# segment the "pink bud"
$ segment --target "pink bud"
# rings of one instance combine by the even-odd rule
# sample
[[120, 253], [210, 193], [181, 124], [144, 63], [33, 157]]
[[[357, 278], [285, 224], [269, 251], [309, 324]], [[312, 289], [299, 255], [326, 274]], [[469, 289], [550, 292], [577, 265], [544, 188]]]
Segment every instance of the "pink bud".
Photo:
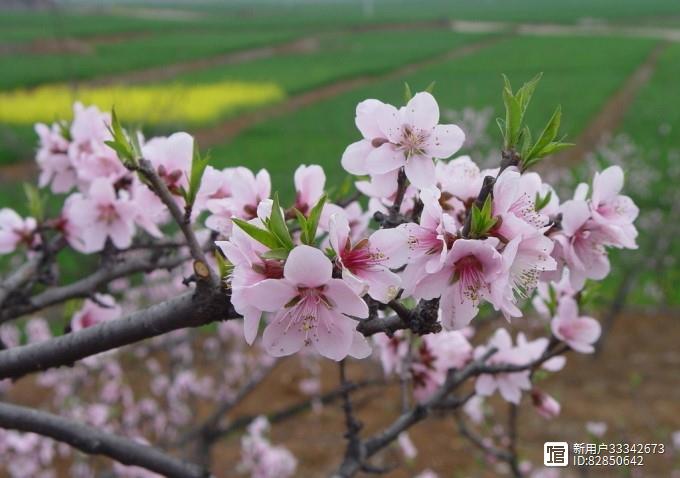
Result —
[[542, 416], [547, 419], [553, 419], [559, 415], [561, 408], [560, 404], [553, 397], [538, 389], [534, 388], [531, 393], [532, 402], [536, 408], [536, 411]]

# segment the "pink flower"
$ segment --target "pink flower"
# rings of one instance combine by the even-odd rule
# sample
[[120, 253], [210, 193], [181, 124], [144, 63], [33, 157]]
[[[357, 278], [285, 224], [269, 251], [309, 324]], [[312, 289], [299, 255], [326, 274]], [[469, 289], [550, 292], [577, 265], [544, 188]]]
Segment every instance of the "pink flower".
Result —
[[535, 205], [536, 196], [541, 190], [542, 183], [540, 177], [535, 173], [521, 174], [515, 170], [507, 169], [496, 180], [493, 191], [493, 215], [500, 217], [500, 224], [495, 232], [507, 240], [511, 240], [519, 235], [531, 235], [548, 224], [548, 217], [536, 210]]
[[87, 299], [81, 309], [74, 314], [71, 320], [71, 330], [76, 331], [110, 320], [118, 319], [121, 315], [121, 309], [116, 303], [114, 298], [111, 295], [95, 294], [96, 301]]
[[78, 193], [74, 194], [68, 207], [65, 211], [68, 221], [76, 227], [83, 245], [83, 250], [89, 252], [95, 252], [103, 249], [107, 238], [110, 238], [115, 246], [121, 250], [130, 247], [135, 230], [134, 221], [136, 213], [135, 208], [124, 191], [117, 194], [110, 180], [105, 178], [99, 178], [93, 181], [86, 196]]
[[420, 282], [427, 278], [429, 274], [433, 274], [441, 270], [460, 225], [453, 217], [443, 212], [442, 208], [439, 202], [439, 192], [434, 189], [428, 189], [421, 192], [421, 198], [424, 205], [419, 224], [409, 223], [401, 225], [398, 229], [403, 230], [407, 239], [404, 246], [408, 251], [408, 258], [402, 278], [406, 295], [414, 294], [420, 297], [419, 286]]
[[80, 188], [87, 188], [95, 178], [106, 177], [114, 181], [124, 176], [128, 172], [113, 149], [106, 145], [105, 141], [110, 140], [111, 136], [108, 127], [111, 121], [110, 114], [101, 112], [96, 106], [85, 107], [79, 103], [74, 103], [74, 118], [70, 130], [72, 140], [69, 146], [68, 153], [73, 166], [77, 172]]
[[307, 166], [303, 164], [296, 169], [294, 176], [294, 181], [296, 192], [296, 197], [295, 206], [302, 214], [306, 215], [309, 211], [319, 200], [323, 194], [326, 180], [325, 174], [320, 165], [313, 165]]
[[0, 254], [5, 254], [13, 252], [20, 244], [24, 244], [29, 247], [33, 246], [37, 238], [35, 232], [37, 225], [36, 221], [33, 217], [21, 218], [14, 210], [7, 208], [0, 209]]
[[[216, 244], [234, 267], [230, 276], [231, 294], [231, 302], [237, 312], [244, 317], [244, 335], [247, 343], [252, 344], [256, 337], [262, 313], [262, 309], [258, 305], [257, 301], [249, 301], [245, 292], [249, 287], [267, 279], [283, 279], [283, 264], [277, 260], [261, 258], [266, 251], [266, 247], [254, 240], [238, 227], [233, 230], [229, 241], [217, 241]], [[260, 222], [257, 219], [251, 222]]]
[[205, 209], [208, 200], [228, 198], [232, 195], [231, 185], [232, 179], [231, 179], [234, 168], [226, 168], [222, 170], [217, 170], [211, 166], [207, 166], [204, 172], [202, 179], [201, 184], [194, 206], [194, 211], [201, 211]]
[[263, 335], [263, 343], [267, 351], [273, 356], [285, 356], [299, 351], [302, 347], [312, 345], [321, 355], [338, 361], [347, 356], [352, 346], [356, 324], [346, 315], [365, 319], [368, 315], [368, 308], [365, 302], [358, 296], [341, 279], [332, 279], [332, 263], [320, 250], [302, 244], [291, 251], [284, 265], [284, 279], [267, 279], [248, 288], [245, 292], [248, 301], [264, 311], [275, 312]]
[[390, 375], [393, 373], [401, 373], [404, 360], [408, 354], [410, 346], [402, 331], [397, 331], [391, 338], [384, 334], [377, 334], [372, 337], [374, 344], [378, 347], [381, 364], [385, 375]]
[[445, 381], [449, 370], [456, 368], [461, 368], [469, 362], [473, 354], [473, 349], [463, 334], [457, 331], [447, 331], [423, 336], [421, 344], [417, 352], [412, 359], [411, 372], [413, 376], [414, 388], [414, 395], [420, 401], [427, 400]]
[[527, 237], [517, 236], [506, 245], [502, 253], [503, 261], [503, 279], [492, 282], [492, 292], [496, 302], [506, 318], [522, 316], [522, 314], [516, 304], [517, 300], [526, 299], [531, 296], [543, 272], [556, 269], [557, 263], [550, 254], [555, 244], [540, 232], [535, 231]]
[[612, 237], [602, 226], [591, 220], [590, 210], [587, 203], [582, 200], [570, 200], [562, 204], [560, 209], [562, 214], [561, 232], [551, 237], [559, 244], [559, 248], [556, 252], [570, 269], [570, 278], [573, 288], [577, 290], [582, 289], [586, 279], [593, 279], [600, 280], [606, 277], [610, 271], [610, 264], [605, 247], [612, 244]]
[[130, 189], [130, 201], [134, 208], [134, 222], [152, 236], [158, 238], [162, 237], [163, 233], [158, 226], [166, 223], [169, 218], [169, 212], [167, 208], [157, 195], [136, 177], [133, 177]]
[[430, 469], [425, 469], [413, 478], [439, 478], [439, 475]]
[[211, 214], [206, 221], [206, 227], [228, 236], [232, 227], [232, 217], [248, 220], [258, 217], [258, 207], [262, 201], [269, 198], [271, 187], [271, 182], [269, 174], [266, 170], [262, 169], [255, 175], [248, 168], [238, 167], [231, 172], [231, 196], [222, 198], [210, 199], [205, 203]]
[[462, 204], [474, 199], [478, 196], [480, 190], [483, 182], [483, 177], [477, 164], [473, 162], [469, 156], [461, 156], [448, 162], [439, 161], [436, 165], [436, 174], [438, 186], [441, 190], [443, 196], [451, 196], [445, 198], [447, 202], [451, 202], [451, 199], [455, 199], [458, 203]]
[[161, 137], [153, 138], [147, 142], [142, 147], [142, 153], [145, 159], [150, 161], [171, 192], [175, 194], [179, 194], [181, 188], [188, 188], [188, 178], [193, 158], [194, 140], [192, 136], [184, 132], [179, 132], [167, 137]]
[[593, 185], [590, 203], [593, 221], [610, 230], [610, 234], [616, 237], [618, 242], [624, 247], [632, 249], [637, 247], [635, 240], [638, 232], [633, 224], [638, 215], [639, 210], [630, 197], [619, 194], [623, 186], [624, 178], [623, 170], [618, 166], [611, 166], [600, 173], [596, 173], [593, 180]]
[[601, 327], [598, 321], [592, 318], [578, 315], [578, 307], [576, 301], [570, 298], [566, 298], [559, 303], [557, 316], [551, 321], [551, 328], [554, 336], [563, 341], [573, 349], [578, 352], [585, 353], [592, 353], [594, 350], [593, 344], [599, 339], [601, 332]]
[[55, 123], [51, 127], [44, 124], [35, 124], [35, 130], [39, 137], [39, 148], [37, 153], [36, 160], [41, 171], [39, 179], [39, 186], [44, 187], [51, 183], [51, 188], [54, 193], [63, 193], [67, 192], [77, 184], [77, 173], [68, 155], [69, 142], [62, 135], [60, 125]]
[[290, 451], [281, 446], [273, 446], [265, 434], [269, 431], [269, 424], [265, 417], [258, 417], [248, 428], [248, 433], [241, 440], [241, 460], [238, 466], [240, 471], [249, 473], [252, 478], [289, 478], [295, 475], [297, 461]]
[[412, 460], [416, 458], [418, 451], [416, 448], [407, 432], [403, 432], [398, 435], [398, 443], [402, 453], [407, 460]]
[[532, 402], [537, 412], [546, 419], [552, 419], [556, 417], [560, 414], [561, 406], [553, 397], [542, 391], [540, 389], [534, 388], [531, 393]]
[[405, 252], [399, 245], [404, 242], [403, 232], [397, 229], [383, 229], [375, 232], [369, 238], [352, 245], [350, 237], [350, 227], [347, 218], [342, 214], [334, 214], [330, 220], [330, 245], [336, 255], [336, 262], [342, 271], [342, 278], [360, 297], [367, 293], [376, 300], [386, 303], [395, 298], [401, 281], [398, 275], [392, 272], [390, 268], [398, 267], [405, 261], [401, 254]]
[[484, 397], [477, 395], [475, 395], [467, 401], [463, 407], [463, 410], [473, 423], [477, 424], [481, 424], [484, 420], [485, 415], [484, 408]]
[[537, 293], [532, 301], [532, 305], [541, 316], [548, 319], [552, 317], [549, 307], [553, 299], [551, 295], [553, 292], [558, 305], [563, 298], [574, 298], [578, 292], [572, 288], [569, 276], [569, 269], [564, 268], [560, 280], [556, 282], [546, 282], [542, 281], [538, 283], [537, 289]]
[[442, 325], [447, 328], [454, 329], [460, 329], [468, 325], [477, 314], [479, 305], [483, 301], [489, 301], [498, 309], [498, 305], [491, 294], [491, 284], [502, 279], [502, 256], [496, 249], [499, 240], [493, 238], [482, 240], [458, 239], [454, 242], [443, 266], [440, 271], [425, 277], [418, 285], [416, 296], [420, 298], [431, 299], [441, 296], [440, 305], [441, 309]]
[[434, 186], [435, 174], [434, 158], [448, 158], [460, 148], [464, 141], [464, 134], [460, 128], [454, 125], [439, 125], [439, 108], [433, 96], [426, 92], [416, 93], [407, 105], [399, 110], [393, 106], [374, 100], [366, 100], [357, 106], [356, 124], [365, 139], [349, 146], [343, 155], [342, 162], [344, 168], [350, 173], [360, 175], [368, 174], [375, 175], [385, 174], [403, 167], [409, 180], [418, 188]]
[[[481, 375], [476, 379], [475, 388], [477, 394], [483, 396], [491, 396], [497, 389], [506, 401], [518, 404], [521, 398], [522, 390], [531, 390], [530, 370], [517, 372]], [[474, 358], [480, 358], [492, 347], [499, 350], [492, 355], [486, 363], [490, 365], [499, 364], [510, 364], [523, 365], [529, 362], [526, 358], [531, 358], [535, 352], [535, 347], [524, 347], [520, 349], [513, 346], [512, 339], [506, 329], [498, 329], [488, 342], [487, 346], [479, 347], [474, 351]]]
[[605, 422], [598, 422], [590, 421], [586, 423], [586, 430], [592, 435], [599, 438], [603, 436], [606, 432], [608, 427]]

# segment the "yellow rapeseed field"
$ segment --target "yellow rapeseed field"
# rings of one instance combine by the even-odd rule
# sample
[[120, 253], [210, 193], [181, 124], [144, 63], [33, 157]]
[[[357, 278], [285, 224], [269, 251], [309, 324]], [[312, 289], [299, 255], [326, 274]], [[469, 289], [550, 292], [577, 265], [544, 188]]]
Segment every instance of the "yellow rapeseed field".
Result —
[[78, 89], [73, 89], [66, 85], [48, 85], [32, 89], [20, 89], [12, 91], [0, 92], [0, 123], [13, 124], [32, 124], [38, 122], [47, 122], [72, 118], [72, 105], [76, 100], [88, 105], [96, 105], [106, 112], [114, 105], [120, 117], [129, 122], [137, 122], [145, 124], [184, 123], [196, 124], [210, 122], [229, 112], [242, 108], [276, 101], [284, 97], [285, 93], [277, 84], [270, 83], [219, 82], [217, 83], [189, 85], [175, 84], [128, 86], [83, 87]]

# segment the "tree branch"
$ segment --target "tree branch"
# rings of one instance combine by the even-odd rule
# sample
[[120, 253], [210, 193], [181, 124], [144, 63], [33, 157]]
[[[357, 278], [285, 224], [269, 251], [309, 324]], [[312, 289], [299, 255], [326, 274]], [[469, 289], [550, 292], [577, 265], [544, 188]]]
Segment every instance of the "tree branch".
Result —
[[49, 306], [61, 303], [71, 299], [87, 297], [96, 292], [98, 288], [116, 279], [124, 277], [141, 272], [149, 272], [159, 269], [171, 269], [178, 266], [187, 261], [188, 257], [183, 255], [179, 256], [162, 258], [155, 254], [143, 257], [129, 257], [117, 264], [110, 267], [102, 267], [90, 275], [80, 280], [64, 286], [51, 288], [35, 296], [29, 298], [26, 303], [0, 308], [0, 323], [31, 313], [41, 310]]
[[85, 453], [95, 455], [104, 455], [126, 465], [141, 467], [168, 477], [187, 478], [204, 478], [210, 476], [208, 471], [196, 465], [179, 460], [167, 454], [156, 448], [134, 441], [104, 432], [97, 428], [89, 426], [60, 417], [53, 414], [21, 406], [0, 402], [0, 427], [15, 430], [34, 433], [67, 443]]
[[190, 221], [185, 221], [185, 216], [167, 187], [154, 168], [150, 161], [143, 158], [139, 160], [139, 170], [150, 182], [155, 192], [166, 206], [169, 210], [173, 218], [178, 225], [186, 239], [188, 246], [195, 261], [194, 267], [197, 274], [201, 279], [209, 280], [211, 284], [216, 285], [220, 280], [207, 262], [203, 249], [200, 245], [191, 226]]
[[213, 321], [229, 319], [238, 317], [231, 304], [229, 294], [218, 288], [204, 291], [189, 292], [142, 310], [135, 312], [124, 318], [109, 321], [45, 341], [0, 351], [0, 378], [18, 378], [28, 373], [71, 364], [80, 359], [179, 329], [204, 325]]

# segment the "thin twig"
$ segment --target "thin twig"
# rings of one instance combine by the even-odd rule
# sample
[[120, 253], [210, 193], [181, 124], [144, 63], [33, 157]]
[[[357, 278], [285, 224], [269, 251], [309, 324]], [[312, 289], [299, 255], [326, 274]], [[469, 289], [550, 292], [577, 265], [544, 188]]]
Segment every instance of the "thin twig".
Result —
[[85, 278], [64, 286], [50, 288], [41, 293], [29, 298], [26, 303], [6, 307], [0, 310], [0, 323], [32, 313], [53, 305], [59, 304], [74, 298], [83, 298], [91, 296], [100, 287], [116, 279], [142, 272], [149, 272], [160, 269], [172, 269], [187, 261], [188, 256], [163, 257], [153, 254], [148, 256], [138, 257], [127, 257], [115, 265], [101, 268]]
[[215, 285], [219, 282], [219, 278], [209, 265], [206, 259], [203, 249], [199, 243], [189, 221], [185, 221], [185, 216], [173, 196], [168, 189], [165, 183], [160, 177], [149, 160], [143, 159], [139, 159], [139, 170], [149, 181], [155, 192], [166, 206], [185, 237], [188, 246], [195, 261], [195, 268], [197, 275]]

